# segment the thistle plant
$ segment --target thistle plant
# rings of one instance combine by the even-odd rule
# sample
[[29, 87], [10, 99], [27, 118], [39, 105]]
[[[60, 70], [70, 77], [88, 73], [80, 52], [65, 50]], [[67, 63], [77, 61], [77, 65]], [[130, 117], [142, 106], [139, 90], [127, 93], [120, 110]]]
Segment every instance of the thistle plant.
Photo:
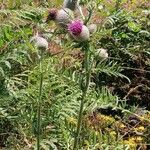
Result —
[[43, 68], [42, 64], [43, 56], [44, 51], [48, 49], [48, 44], [47, 40], [37, 35], [35, 36], [31, 39], [31, 43], [32, 41], [34, 42], [37, 49], [38, 49], [39, 55], [39, 75], [40, 79], [39, 86], [39, 91], [37, 101], [37, 136], [36, 134], [37, 142], [37, 150], [40, 150], [40, 144], [41, 128], [41, 112], [42, 96], [43, 80]]
[[[81, 21], [78, 20], [74, 21], [68, 25], [68, 30], [69, 32], [76, 41], [84, 42], [81, 48], [84, 53], [84, 62], [83, 69], [82, 67], [84, 74], [84, 78], [83, 76], [80, 85], [82, 85], [81, 88], [82, 94], [80, 102], [80, 106], [78, 119], [77, 128], [75, 135], [73, 150], [77, 149], [77, 147], [79, 139], [80, 131], [81, 129], [82, 119], [84, 107], [85, 102], [87, 93], [88, 91], [90, 80], [91, 69], [90, 62], [90, 45], [89, 43], [90, 33], [88, 29]], [[84, 80], [85, 78], [85, 82]]]
[[[91, 74], [92, 65], [91, 58], [91, 46], [89, 42], [90, 42], [90, 33], [92, 33], [96, 32], [97, 28], [98, 27], [94, 24], [90, 25], [89, 28], [86, 25], [90, 19], [91, 15], [91, 12], [89, 15], [88, 20], [83, 20], [75, 19], [72, 21], [68, 20], [68, 14], [67, 16], [65, 15], [67, 14], [60, 10], [58, 11], [63, 13], [58, 13], [55, 9], [51, 9], [53, 10], [49, 11], [49, 15], [47, 19], [47, 20], [51, 20], [61, 23], [59, 22], [63, 22], [65, 26], [66, 23], [68, 33], [69, 33], [74, 40], [76, 42], [82, 45], [80, 47], [83, 53], [84, 53], [83, 64], [80, 83], [78, 84], [82, 85], [80, 87], [81, 92], [82, 90], [82, 95], [81, 95], [79, 112], [78, 116], [77, 127], [75, 134], [74, 141], [73, 150], [79, 149], [78, 148], [80, 135], [81, 127], [82, 129], [82, 124], [84, 108], [86, 101], [87, 94], [89, 89]], [[74, 5], [70, 5], [75, 3], [73, 3], [74, 2], [78, 2], [73, 0], [72, 3], [69, 3], [70, 1], [64, 1], [64, 6], [68, 8], [64, 8], [69, 10], [69, 8]], [[83, 19], [85, 19], [86, 18], [82, 16], [83, 14], [82, 12], [80, 13]], [[82, 11], [81, 9], [80, 7], [80, 11]], [[75, 9], [74, 7], [73, 11]], [[57, 17], [60, 16], [62, 17]]]

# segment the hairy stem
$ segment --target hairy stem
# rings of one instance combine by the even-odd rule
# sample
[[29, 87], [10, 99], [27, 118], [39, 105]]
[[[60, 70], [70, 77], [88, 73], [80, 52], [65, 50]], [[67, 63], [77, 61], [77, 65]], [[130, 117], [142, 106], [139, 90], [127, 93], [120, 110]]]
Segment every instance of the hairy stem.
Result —
[[[83, 110], [85, 102], [85, 100], [87, 93], [89, 87], [90, 79], [91, 72], [89, 68], [90, 68], [89, 65], [89, 49], [86, 49], [85, 54], [85, 71], [86, 71], [85, 75], [86, 77], [85, 86], [82, 90], [81, 88], [82, 92], [82, 95], [80, 105], [80, 107], [78, 119], [77, 128], [75, 136], [73, 150], [77, 150], [78, 149], [78, 145], [80, 133], [82, 122]], [[82, 82], [84, 82], [83, 80]]]
[[41, 51], [40, 62], [40, 79], [39, 90], [38, 103], [37, 118], [37, 150], [40, 150], [40, 142], [41, 128], [41, 107], [42, 93], [43, 79], [43, 75], [42, 60], [42, 56], [43, 58], [42, 53]]
[[116, 6], [115, 7], [116, 11], [118, 11], [120, 7], [121, 0], [116, 0]]

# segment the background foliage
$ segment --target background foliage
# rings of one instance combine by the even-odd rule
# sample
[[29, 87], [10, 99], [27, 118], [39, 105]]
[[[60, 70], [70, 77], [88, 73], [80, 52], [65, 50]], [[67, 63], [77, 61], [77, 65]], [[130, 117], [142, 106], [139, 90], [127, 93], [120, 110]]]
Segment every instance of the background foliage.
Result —
[[[49, 43], [49, 51], [45, 53], [42, 63], [44, 67], [44, 78], [42, 112], [42, 149], [71, 149], [74, 134], [77, 123], [77, 117], [79, 106], [79, 100], [81, 93], [78, 83], [82, 59], [79, 49], [74, 46], [71, 41], [65, 40], [66, 35], [60, 35], [53, 23], [47, 24], [45, 22], [48, 9], [52, 7], [61, 7], [62, 1], [47, 1], [29, 0], [26, 2], [22, 0], [1, 0], [0, 7], [0, 127], [0, 149], [34, 149], [35, 147], [37, 99], [39, 80], [39, 66], [37, 50], [31, 45], [30, 40], [37, 30], [44, 37], [48, 39]], [[93, 49], [104, 48], [108, 50], [109, 58], [103, 61], [98, 60], [97, 64], [97, 68], [93, 70], [92, 79], [84, 114], [84, 120], [82, 132], [82, 138], [81, 149], [126, 149], [149, 149], [150, 129], [149, 123], [150, 119], [150, 46], [150, 13], [148, 0], [135, 0], [131, 1], [123, 0], [120, 2], [113, 0], [106, 1], [102, 0], [93, 1], [87, 0], [80, 0], [85, 14], [84, 9], [94, 6], [93, 16], [91, 20], [98, 24], [98, 31], [91, 37]]]

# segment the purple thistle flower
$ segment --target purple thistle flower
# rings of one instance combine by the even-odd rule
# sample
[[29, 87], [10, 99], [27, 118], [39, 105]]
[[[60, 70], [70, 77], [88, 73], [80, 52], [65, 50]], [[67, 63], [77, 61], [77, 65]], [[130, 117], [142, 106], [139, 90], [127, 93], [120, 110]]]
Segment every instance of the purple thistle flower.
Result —
[[75, 21], [74, 21], [68, 25], [68, 30], [72, 35], [76, 36], [80, 35], [80, 34], [82, 31], [83, 23], [81, 21], [77, 20]]
[[48, 13], [47, 21], [50, 20], [55, 20], [57, 15], [57, 9], [53, 8], [49, 10], [49, 15]]

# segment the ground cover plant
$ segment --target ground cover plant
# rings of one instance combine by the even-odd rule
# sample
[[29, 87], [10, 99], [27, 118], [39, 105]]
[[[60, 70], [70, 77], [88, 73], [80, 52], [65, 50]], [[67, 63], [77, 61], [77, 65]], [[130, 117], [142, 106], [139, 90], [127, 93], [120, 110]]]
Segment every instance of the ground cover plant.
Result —
[[55, 1], [45, 0], [42, 1], [34, 0], [25, 1], [21, 0], [2, 0], [0, 4], [0, 149], [5, 150], [27, 150], [31, 149], [44, 150], [144, 150], [150, 150], [150, 45], [150, 2], [147, 0], [94, 0], [82, 0], [78, 1], [74, 0], [59, 0]]

